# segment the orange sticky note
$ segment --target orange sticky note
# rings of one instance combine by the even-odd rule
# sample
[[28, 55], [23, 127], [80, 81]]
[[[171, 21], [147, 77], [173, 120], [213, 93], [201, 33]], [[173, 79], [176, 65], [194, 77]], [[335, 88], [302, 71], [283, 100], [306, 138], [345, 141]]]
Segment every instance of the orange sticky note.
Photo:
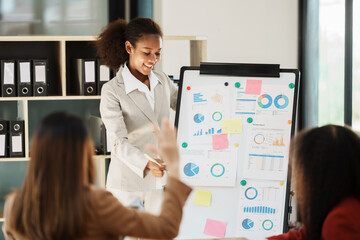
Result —
[[220, 221], [209, 219], [207, 219], [206, 222], [204, 230], [204, 234], [217, 237], [225, 237], [226, 230], [227, 224], [228, 223]]
[[258, 95], [261, 93], [262, 81], [263, 80], [247, 80], [246, 83], [245, 94], [249, 94]]
[[228, 135], [226, 134], [215, 134], [217, 135], [212, 135], [212, 140], [213, 150], [217, 150], [226, 149], [228, 148]]

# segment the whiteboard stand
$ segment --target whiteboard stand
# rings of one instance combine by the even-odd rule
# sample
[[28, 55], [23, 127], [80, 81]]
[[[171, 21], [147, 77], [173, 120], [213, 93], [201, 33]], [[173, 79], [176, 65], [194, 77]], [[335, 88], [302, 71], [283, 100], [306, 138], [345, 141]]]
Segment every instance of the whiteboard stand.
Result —
[[194, 188], [184, 208], [184, 214], [178, 239], [199, 239], [219, 237], [224, 238], [245, 237], [249, 239], [260, 239], [287, 231], [290, 208], [289, 204], [290, 178], [288, 165], [290, 140], [295, 131], [295, 126], [300, 72], [296, 69], [280, 69], [280, 64], [205, 63], [201, 63], [199, 67], [183, 67], [180, 74], [179, 91], [175, 124], [178, 130], [178, 142], [181, 156], [180, 167], [180, 178]]

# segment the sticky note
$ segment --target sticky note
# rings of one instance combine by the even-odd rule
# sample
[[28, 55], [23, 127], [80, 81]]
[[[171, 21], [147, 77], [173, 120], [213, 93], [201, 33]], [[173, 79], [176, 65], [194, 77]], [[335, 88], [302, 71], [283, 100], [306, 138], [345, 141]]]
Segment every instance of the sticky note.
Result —
[[201, 190], [197, 190], [195, 194], [194, 205], [205, 206], [210, 206], [211, 202], [211, 200], [212, 192], [210, 191]]
[[217, 135], [212, 135], [212, 140], [213, 150], [217, 150], [226, 149], [228, 148], [228, 135], [226, 134], [215, 134]]
[[224, 222], [219, 221], [210, 219], [207, 219], [206, 222], [204, 230], [204, 234], [217, 237], [223, 237], [225, 236], [227, 224]]
[[261, 93], [262, 81], [263, 80], [247, 80], [246, 83], [245, 94], [250, 94], [259, 95]]
[[242, 133], [242, 120], [241, 118], [239, 119], [224, 119], [221, 121], [222, 133], [226, 133], [230, 134], [233, 133], [237, 134]]

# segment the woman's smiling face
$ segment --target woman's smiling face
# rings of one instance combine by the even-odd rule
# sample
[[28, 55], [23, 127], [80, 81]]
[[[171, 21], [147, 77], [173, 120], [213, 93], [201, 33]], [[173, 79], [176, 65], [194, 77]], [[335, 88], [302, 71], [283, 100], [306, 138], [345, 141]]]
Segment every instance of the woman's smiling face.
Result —
[[162, 41], [161, 36], [154, 34], [147, 34], [142, 36], [134, 47], [128, 40], [125, 44], [126, 49], [129, 54], [129, 58], [128, 67], [130, 71], [135, 77], [141, 81], [145, 81], [150, 73], [152, 69], [155, 65], [160, 59], [162, 45]]

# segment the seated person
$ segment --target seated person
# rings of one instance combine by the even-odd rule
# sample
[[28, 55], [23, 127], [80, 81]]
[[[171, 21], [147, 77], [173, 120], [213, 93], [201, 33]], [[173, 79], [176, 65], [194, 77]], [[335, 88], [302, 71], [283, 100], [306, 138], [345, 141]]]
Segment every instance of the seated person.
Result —
[[271, 237], [267, 239], [315, 239], [319, 240], [346, 239], [360, 239], [360, 139], [358, 135], [349, 128], [340, 126], [330, 125], [312, 129], [299, 133], [292, 142], [290, 149], [290, 159], [295, 179], [295, 185], [298, 208], [304, 226], [298, 231], [290, 231], [285, 234]]
[[93, 156], [94, 148], [88, 132], [81, 118], [62, 112], [49, 115], [43, 120], [34, 135], [32, 142], [29, 165], [23, 186], [12, 194], [8, 196], [5, 203], [3, 231], [6, 239], [46, 240], [83, 239], [119, 239], [119, 236], [130, 236], [142, 238], [169, 239], [177, 236], [182, 216], [182, 209], [191, 189], [179, 180], [179, 153], [176, 140], [176, 133], [167, 120], [162, 121], [162, 131], [155, 129], [158, 139], [158, 148], [152, 147], [153, 151], [158, 154], [167, 165], [168, 175], [168, 180], [164, 195], [164, 200], [160, 215], [156, 216], [125, 207], [109, 192], [94, 186], [94, 167]]

